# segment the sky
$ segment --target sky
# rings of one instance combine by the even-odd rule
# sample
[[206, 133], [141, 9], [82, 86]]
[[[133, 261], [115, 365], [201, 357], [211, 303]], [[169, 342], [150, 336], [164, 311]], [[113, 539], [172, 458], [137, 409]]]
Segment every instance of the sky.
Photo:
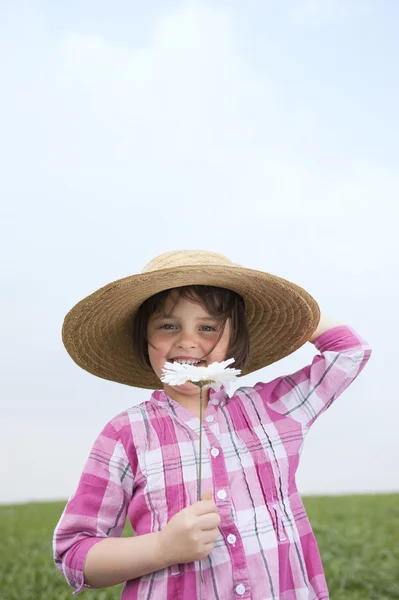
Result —
[[[61, 342], [62, 319], [76, 302], [105, 284], [140, 271], [154, 256], [173, 249], [206, 249], [222, 253], [236, 263], [292, 280], [314, 295], [322, 311], [350, 325], [373, 346], [373, 356], [363, 373], [318, 421], [308, 435], [296, 481], [302, 494], [331, 494], [399, 491], [399, 410], [396, 384], [399, 289], [398, 199], [399, 195], [399, 72], [397, 68], [399, 4], [391, 0], [286, 0], [277, 3], [265, 0], [130, 1], [78, 0], [58, 4], [47, 0], [1, 0], [0, 5], [0, 99], [1, 294], [0, 503], [63, 499], [72, 495], [94, 439], [108, 420], [123, 410], [148, 398], [149, 392], [102, 380], [83, 371], [70, 359]], [[242, 379], [245, 385], [268, 380], [310, 364], [316, 350], [308, 343], [292, 355]]]

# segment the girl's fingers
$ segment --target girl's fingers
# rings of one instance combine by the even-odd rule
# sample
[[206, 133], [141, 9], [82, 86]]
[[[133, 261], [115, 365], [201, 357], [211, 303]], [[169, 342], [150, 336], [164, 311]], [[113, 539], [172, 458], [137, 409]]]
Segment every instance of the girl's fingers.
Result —
[[204, 532], [204, 539], [203, 537], [204, 544], [214, 544], [219, 537], [220, 533], [218, 529], [214, 529], [214, 530]]
[[215, 544], [213, 543], [208, 543], [204, 546], [206, 553], [207, 557], [213, 550], [215, 546]]
[[213, 497], [212, 490], [209, 490], [208, 488], [201, 498], [201, 501], [212, 501], [213, 499]]
[[203, 515], [199, 518], [199, 526], [202, 531], [206, 531], [215, 529], [216, 528], [220, 525], [221, 520], [218, 514], [216, 513], [211, 513]]
[[201, 500], [195, 504], [190, 507], [190, 510], [193, 510], [194, 514], [196, 514], [196, 516], [201, 516], [206, 514], [217, 513], [217, 509], [216, 505], [213, 501], [205, 500]]

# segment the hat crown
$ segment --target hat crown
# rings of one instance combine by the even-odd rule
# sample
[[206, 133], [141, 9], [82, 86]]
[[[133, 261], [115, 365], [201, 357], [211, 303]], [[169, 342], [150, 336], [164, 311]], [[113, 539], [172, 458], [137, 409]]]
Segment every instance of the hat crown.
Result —
[[150, 272], [163, 269], [169, 269], [175, 267], [181, 267], [199, 265], [233, 266], [233, 264], [228, 258], [220, 254], [209, 251], [197, 250], [177, 250], [173, 251], [167, 252], [154, 258], [143, 268], [142, 273]]

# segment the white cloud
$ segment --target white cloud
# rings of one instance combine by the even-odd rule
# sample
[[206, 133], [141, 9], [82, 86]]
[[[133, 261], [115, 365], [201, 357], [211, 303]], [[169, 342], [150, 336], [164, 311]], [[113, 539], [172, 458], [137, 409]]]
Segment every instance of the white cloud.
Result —
[[256, 118], [273, 103], [273, 89], [264, 78], [257, 77], [241, 59], [234, 45], [233, 28], [227, 13], [204, 7], [199, 4], [189, 4], [177, 13], [159, 21], [148, 46], [141, 48], [117, 46], [97, 36], [69, 33], [63, 39], [61, 49], [62, 60], [60, 78], [66, 97], [74, 97], [79, 90], [79, 107], [85, 115], [88, 108], [103, 127], [110, 127], [115, 134], [125, 132], [125, 140], [132, 148], [149, 149], [158, 157], [164, 158], [165, 151], [170, 158], [178, 160], [203, 155], [204, 151], [212, 150], [212, 146], [230, 141], [239, 142], [241, 137], [256, 137], [259, 124]]
[[[45, 168], [81, 191], [91, 191], [100, 173], [101, 187], [96, 193], [100, 205], [107, 203], [111, 192], [123, 188], [126, 196], [135, 199], [143, 195], [159, 203], [159, 182], [165, 180], [163, 191], [165, 203], [184, 202], [189, 194], [191, 203], [211, 206], [216, 219], [227, 214], [219, 198], [228, 198], [229, 222], [252, 227], [255, 206], [257, 213], [256, 223], [267, 221], [293, 227], [300, 219], [304, 224], [303, 246], [318, 244], [335, 246], [332, 261], [339, 261], [344, 269], [359, 268], [347, 259], [359, 243], [363, 245], [364, 265], [376, 264], [385, 254], [391, 255], [396, 242], [393, 229], [396, 210], [394, 200], [398, 193], [398, 178], [387, 170], [349, 161], [349, 172], [324, 175], [311, 161], [312, 153], [306, 141], [321, 135], [314, 128], [310, 109], [296, 106], [295, 101], [282, 97], [276, 85], [247, 64], [237, 49], [233, 22], [227, 11], [196, 3], [191, 3], [159, 20], [146, 46], [138, 47], [112, 43], [98, 35], [68, 32], [54, 45], [48, 40], [49, 61], [42, 66], [39, 91], [25, 99], [32, 104], [45, 137], [42, 149]], [[378, 227], [387, 233], [379, 243], [362, 243]], [[277, 240], [282, 233], [275, 228], [269, 233]], [[76, 200], [85, 214], [78, 193]], [[290, 146], [298, 150], [291, 157]], [[47, 101], [40, 107], [43, 96]]]

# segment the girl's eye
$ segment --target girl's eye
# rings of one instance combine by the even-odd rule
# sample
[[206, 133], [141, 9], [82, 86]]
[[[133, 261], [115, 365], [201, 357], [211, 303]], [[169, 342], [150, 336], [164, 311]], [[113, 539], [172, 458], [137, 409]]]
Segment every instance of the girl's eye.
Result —
[[202, 330], [206, 332], [214, 332], [217, 330], [214, 327], [205, 325], [201, 327], [201, 331]]
[[[160, 330], [174, 331], [178, 329], [178, 325], [171, 323], [165, 323], [159, 326]], [[207, 333], [216, 332], [217, 330], [216, 328], [208, 325], [204, 325], [200, 327], [200, 331]]]

